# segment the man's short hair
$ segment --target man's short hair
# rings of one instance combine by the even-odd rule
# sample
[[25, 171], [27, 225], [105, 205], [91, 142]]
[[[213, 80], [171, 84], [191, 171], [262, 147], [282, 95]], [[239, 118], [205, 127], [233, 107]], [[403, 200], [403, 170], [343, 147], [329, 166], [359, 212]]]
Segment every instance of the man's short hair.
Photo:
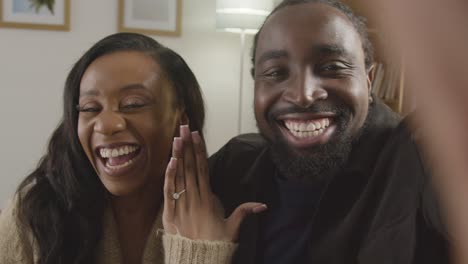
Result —
[[[337, 9], [346, 15], [347, 17], [352, 23], [354, 27], [360, 36], [362, 44], [365, 57], [365, 63], [366, 69], [369, 69], [372, 65], [374, 61], [373, 46], [370, 40], [368, 35], [366, 19], [363, 17], [355, 14], [351, 8], [338, 0], [284, 0], [273, 10], [265, 20], [264, 24], [268, 19], [272, 15], [285, 7], [299, 4], [312, 3], [320, 3], [328, 5]], [[255, 58], [257, 45], [259, 36], [263, 28], [264, 23], [263, 25], [255, 36], [253, 45], [251, 58], [252, 66], [251, 73], [254, 77]]]

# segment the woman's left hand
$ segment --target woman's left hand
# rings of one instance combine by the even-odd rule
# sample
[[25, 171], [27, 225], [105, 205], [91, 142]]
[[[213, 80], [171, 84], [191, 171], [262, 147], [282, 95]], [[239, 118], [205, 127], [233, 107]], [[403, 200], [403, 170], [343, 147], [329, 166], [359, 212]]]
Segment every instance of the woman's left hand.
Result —
[[240, 225], [247, 215], [264, 211], [267, 208], [265, 204], [252, 202], [243, 204], [237, 207], [228, 219], [224, 219], [224, 211], [219, 200], [211, 190], [209, 180], [207, 157], [205, 145], [199, 133], [190, 131], [187, 125], [180, 126], [180, 138], [175, 138], [173, 145], [173, 155], [167, 167], [164, 188], [164, 201], [163, 222], [164, 230], [170, 234], [178, 234], [184, 237], [195, 240], [226, 241], [230, 241], [234, 242], [237, 238], [239, 231]]

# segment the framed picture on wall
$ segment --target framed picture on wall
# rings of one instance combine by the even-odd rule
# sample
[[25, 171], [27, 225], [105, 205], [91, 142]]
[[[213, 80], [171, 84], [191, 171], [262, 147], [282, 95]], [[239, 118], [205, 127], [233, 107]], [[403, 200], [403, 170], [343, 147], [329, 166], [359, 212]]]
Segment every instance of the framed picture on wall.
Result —
[[70, 27], [70, 0], [0, 0], [0, 27], [28, 29], [58, 30], [65, 31], [69, 31]]
[[179, 36], [181, 31], [181, 20], [182, 0], [119, 0], [118, 28], [120, 32], [133, 32], [151, 35], [156, 35]]

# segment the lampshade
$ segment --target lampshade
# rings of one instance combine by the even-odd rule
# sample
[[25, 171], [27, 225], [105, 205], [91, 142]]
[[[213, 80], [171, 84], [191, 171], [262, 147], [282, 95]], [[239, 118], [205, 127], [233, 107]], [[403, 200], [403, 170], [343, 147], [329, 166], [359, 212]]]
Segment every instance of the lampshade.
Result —
[[272, 10], [273, 6], [273, 0], [217, 0], [216, 13], [216, 25], [217, 29], [236, 32], [244, 30], [248, 33], [255, 33]]

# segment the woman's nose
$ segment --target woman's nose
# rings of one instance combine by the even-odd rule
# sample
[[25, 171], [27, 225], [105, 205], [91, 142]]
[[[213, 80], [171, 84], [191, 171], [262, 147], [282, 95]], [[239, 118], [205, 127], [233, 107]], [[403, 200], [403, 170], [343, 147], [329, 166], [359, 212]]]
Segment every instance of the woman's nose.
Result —
[[125, 129], [126, 129], [126, 122], [124, 118], [122, 117], [120, 113], [114, 111], [108, 110], [106, 111], [102, 111], [97, 118], [97, 119], [94, 125], [94, 131], [106, 135], [113, 135]]

